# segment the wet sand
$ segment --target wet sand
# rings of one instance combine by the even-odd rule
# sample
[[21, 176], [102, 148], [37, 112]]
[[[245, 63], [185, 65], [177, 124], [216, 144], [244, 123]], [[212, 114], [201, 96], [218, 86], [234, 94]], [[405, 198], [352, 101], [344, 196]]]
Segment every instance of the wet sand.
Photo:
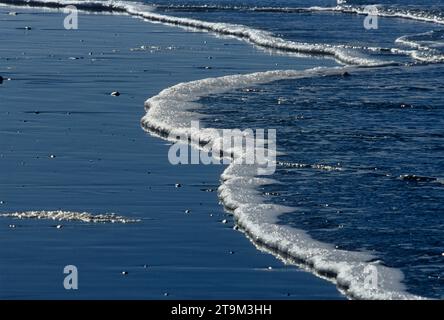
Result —
[[[307, 68], [319, 65], [319, 61], [271, 55], [234, 39], [217, 38], [207, 33], [191, 33], [178, 28], [149, 23], [125, 16], [99, 15], [80, 15], [79, 30], [64, 30], [63, 25], [64, 14], [52, 11], [0, 7], [0, 74], [5, 80], [0, 86], [0, 213], [34, 210], [65, 210], [98, 214], [111, 212], [142, 221], [128, 224], [106, 224], [69, 221], [0, 219], [0, 299], [30, 298], [35, 299], [192, 299], [196, 298], [241, 299], [344, 299], [334, 285], [292, 266], [286, 266], [271, 255], [258, 251], [241, 232], [233, 230], [233, 221], [218, 203], [216, 191], [223, 166], [186, 165], [174, 166], [167, 163], [168, 143], [144, 133], [139, 124], [145, 99], [176, 83], [214, 76], [274, 69]], [[79, 289], [67, 291], [63, 287], [63, 268], [67, 265], [77, 265], [79, 272]], [[113, 91], [119, 91], [121, 96], [110, 96]], [[19, 15], [8, 15], [9, 11], [16, 11]]]

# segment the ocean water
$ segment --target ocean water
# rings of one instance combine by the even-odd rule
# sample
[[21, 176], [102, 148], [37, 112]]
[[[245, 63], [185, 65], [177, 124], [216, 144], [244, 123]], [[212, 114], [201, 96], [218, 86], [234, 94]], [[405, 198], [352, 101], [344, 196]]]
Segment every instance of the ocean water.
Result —
[[197, 101], [199, 114], [204, 114], [205, 127], [222, 128], [273, 128], [277, 130], [277, 147], [284, 155], [278, 157], [278, 170], [271, 178], [277, 182], [258, 187], [263, 196], [261, 202], [293, 208], [290, 212], [279, 214], [275, 224], [306, 231], [314, 240], [334, 245], [335, 249], [348, 251], [370, 253], [379, 265], [402, 271], [404, 290], [415, 295], [432, 298], [442, 298], [444, 293], [443, 266], [444, 246], [442, 208], [444, 201], [443, 169], [444, 165], [444, 112], [442, 104], [444, 69], [441, 64], [444, 43], [442, 21], [444, 3], [437, 1], [425, 1], [420, 5], [411, 1], [389, 1], [383, 2], [349, 1], [345, 7], [349, 11], [357, 11], [362, 5], [377, 3], [384, 14], [400, 17], [380, 17], [378, 30], [367, 30], [362, 26], [364, 17], [346, 12], [299, 10], [294, 9], [310, 6], [335, 6], [331, 1], [307, 2], [301, 1], [253, 2], [220, 1], [216, 2], [190, 1], [173, 4], [163, 1], [157, 9], [167, 14], [208, 21], [247, 25], [253, 28], [268, 31], [288, 41], [303, 43], [353, 47], [353, 54], [363, 58], [395, 62], [393, 66], [358, 72], [346, 77], [340, 75], [308, 77], [303, 79], [286, 79], [220, 93], [209, 94]]
[[333, 244], [339, 249], [370, 252], [383, 261], [384, 265], [402, 270], [405, 276], [404, 282], [410, 292], [427, 297], [441, 298], [443, 293], [443, 229], [442, 205], [444, 201], [444, 183], [442, 171], [444, 164], [444, 117], [441, 98], [443, 90], [442, 71], [434, 65], [410, 70], [396, 68], [353, 75], [347, 78], [336, 76], [281, 81], [254, 87], [247, 93], [241, 90], [228, 94], [211, 96], [203, 99], [200, 113], [204, 113], [206, 121], [213, 126], [239, 127], [238, 118], [243, 120], [240, 129], [269, 127], [277, 129], [277, 147], [286, 155], [279, 156], [277, 171], [272, 177], [281, 183], [260, 188], [267, 202], [286, 205], [295, 208], [294, 212], [282, 214], [278, 223], [307, 231], [314, 239]]
[[[201, 119], [206, 128], [277, 129], [277, 172], [270, 176], [261, 176], [255, 168], [233, 164], [228, 167], [222, 176], [219, 194], [223, 203], [234, 215], [238, 223], [257, 244], [335, 282], [348, 296], [358, 298], [444, 298], [444, 238], [442, 234], [444, 194], [444, 112], [442, 104], [444, 89], [444, 2], [435, 0], [417, 2], [408, 0], [382, 1], [316, 1], [300, 0], [292, 1], [148, 1], [144, 4], [128, 1], [33, 1], [1, 0], [5, 3], [58, 7], [74, 2], [83, 10], [125, 13], [153, 22], [174, 25], [193, 31], [207, 31], [219, 37], [234, 37], [270, 54], [294, 56], [295, 70], [300, 56], [319, 60], [319, 66], [325, 66], [325, 59], [339, 66], [305, 71], [273, 71], [184, 82], [166, 89], [145, 102], [147, 113], [142, 120], [143, 129], [158, 133], [190, 134], [190, 120]], [[378, 28], [369, 30], [364, 27], [367, 5], [377, 5]], [[211, 131], [203, 129], [196, 133], [207, 141], [215, 141]], [[369, 286], [367, 274], [370, 266], [375, 269], [376, 285]]]

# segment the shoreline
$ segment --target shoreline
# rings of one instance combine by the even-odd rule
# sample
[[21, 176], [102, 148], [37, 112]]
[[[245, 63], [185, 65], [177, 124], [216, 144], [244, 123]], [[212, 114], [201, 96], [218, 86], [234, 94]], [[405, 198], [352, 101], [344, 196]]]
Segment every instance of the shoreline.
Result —
[[[64, 51], [73, 55], [67, 56], [53, 52], [59, 44], [47, 43], [49, 57], [44, 58], [45, 52], [32, 46], [17, 51], [13, 57], [8, 57], [9, 38], [12, 34], [7, 27], [3, 37], [7, 44], [1, 53], [5, 61], [20, 65], [27, 59], [29, 71], [45, 66], [44, 60], [60, 60], [58, 68], [46, 67], [48, 75], [32, 80], [35, 73], [30, 71], [31, 78], [16, 79], [23, 81], [33, 81], [36, 89], [33, 94], [37, 102], [47, 102], [42, 98], [59, 99], [60, 106], [65, 104], [57, 96], [62, 94], [47, 90], [54, 84], [53, 71], [59, 70], [64, 76], [58, 75], [59, 81], [66, 81], [64, 87], [81, 94], [80, 104], [90, 105], [91, 109], [99, 108], [106, 101], [96, 95], [82, 95], [108, 83], [118, 85], [101, 90], [103, 94], [115, 96], [113, 102], [126, 101], [125, 108], [128, 104], [124, 85], [132, 83], [137, 92], [130, 97], [140, 102], [140, 92], [148, 92], [148, 115], [154, 108], [154, 123], [159, 115], [160, 124], [156, 125], [164, 135], [173, 127], [173, 132], [188, 127], [186, 122], [191, 119], [205, 119], [205, 127], [232, 128], [257, 123], [261, 126], [279, 128], [282, 137], [280, 142], [290, 154], [281, 156], [291, 164], [296, 163], [295, 169], [286, 169], [287, 165], [277, 168], [275, 178], [284, 184], [279, 186], [272, 181], [231, 166], [222, 174], [223, 186], [218, 189], [223, 202], [234, 210], [235, 220], [249, 230], [254, 239], [300, 260], [319, 273], [338, 279], [337, 283], [349, 297], [365, 299], [412, 299], [424, 297], [439, 296], [440, 287], [436, 287], [435, 270], [439, 270], [439, 264], [434, 264], [435, 255], [426, 263], [432, 267], [424, 270], [417, 255], [430, 256], [425, 244], [436, 249], [428, 236], [428, 231], [440, 240], [439, 228], [414, 229], [415, 238], [403, 232], [416, 224], [433, 225], [432, 217], [438, 208], [436, 203], [428, 201], [414, 201], [414, 197], [428, 200], [427, 189], [412, 188], [415, 183], [424, 184], [428, 181], [441, 181], [439, 164], [433, 159], [439, 159], [439, 154], [419, 150], [416, 144], [420, 140], [432, 149], [437, 148], [433, 130], [439, 131], [439, 81], [442, 71], [439, 67], [427, 77], [420, 77], [423, 71], [415, 66], [437, 63], [443, 59], [439, 45], [440, 34], [429, 30], [431, 25], [409, 21], [399, 25], [399, 19], [383, 19], [385, 31], [376, 38], [367, 33], [354, 35], [351, 28], [340, 28], [336, 23], [338, 18], [337, 14], [302, 15], [300, 21], [294, 21], [291, 15], [285, 15], [278, 21], [275, 14], [269, 13], [263, 21], [257, 21], [257, 13], [232, 12], [225, 17], [198, 11], [171, 13], [131, 2], [102, 2], [84, 1], [81, 6], [117, 7], [126, 9], [123, 16], [133, 16], [136, 20], [176, 27], [177, 32], [164, 32], [169, 45], [158, 45], [147, 42], [157, 38], [150, 31], [145, 34], [146, 39], [134, 46], [126, 47], [116, 38], [112, 45], [107, 45], [108, 52], [100, 52], [101, 58], [93, 49], [87, 54], [70, 49], [75, 44], [65, 44]], [[255, 85], [255, 80], [261, 80], [261, 72], [272, 69], [287, 70], [291, 75], [297, 69], [305, 70], [313, 67], [315, 55], [308, 56], [292, 54], [279, 58], [275, 57], [284, 50], [301, 52], [301, 48], [316, 54], [321, 49], [323, 57], [330, 56], [324, 50], [338, 50], [354, 61], [347, 59], [348, 64], [356, 63], [362, 67], [369, 66], [369, 58], [396, 63], [397, 67], [385, 67], [381, 77], [381, 69], [365, 68], [370, 73], [361, 75], [345, 72], [342, 80], [335, 77], [281, 81], [270, 83], [272, 77], [256, 88], [231, 92], [235, 83]], [[138, 146], [140, 152], [145, 153], [130, 129], [125, 133], [124, 129], [132, 125], [118, 114], [106, 116], [104, 111], [97, 114], [72, 109], [67, 112], [75, 122], [81, 113], [85, 130], [89, 130], [90, 142], [97, 140], [94, 136], [108, 132], [111, 127], [128, 138], [133, 146]], [[120, 150], [103, 161], [99, 143], [97, 162], [109, 165], [106, 170], [110, 180], [122, 165], [108, 162], [112, 157], [120, 157], [130, 171], [135, 168], [133, 164], [139, 155], [135, 149], [126, 147], [120, 139], [110, 138], [116, 141], [115, 147]], [[314, 161], [323, 163], [331, 160], [350, 169], [337, 174], [326, 175], [298, 170], [301, 161], [304, 166]], [[36, 26], [26, 23], [17, 27], [31, 43], [39, 43], [39, 33], [52, 33], [56, 29]], [[8, 127], [2, 132], [5, 138], [1, 146], [4, 151], [1, 157], [20, 154], [21, 145], [14, 142], [14, 132]], [[374, 218], [383, 214], [391, 217], [388, 223], [393, 233], [388, 234], [382, 219], [372, 219], [373, 225], [369, 227], [365, 215], [352, 215], [343, 214], [348, 208], [348, 213], [364, 211]], [[302, 112], [316, 115], [311, 122], [287, 123], [286, 113]], [[37, 129], [37, 118], [24, 119], [15, 134], [24, 137], [31, 132], [25, 128]], [[102, 214], [106, 217], [114, 211], [126, 218], [129, 206], [121, 210], [86, 207], [91, 214]], [[120, 29], [100, 25], [101, 29], [114, 33], [114, 37], [133, 37], [132, 30], [125, 28]], [[202, 115], [190, 113], [182, 120], [177, 112], [181, 105], [199, 108], [202, 102]], [[401, 5], [396, 7], [397, 12], [409, 12], [418, 17], [430, 16], [430, 12], [425, 5], [418, 12]], [[339, 149], [346, 150], [349, 144], [369, 155], [361, 162], [356, 153], [348, 155], [338, 154]], [[375, 194], [377, 206], [369, 205], [365, 196], [371, 188], [380, 188], [387, 191], [380, 194]], [[56, 121], [55, 114], [62, 115], [64, 110], [49, 110], [37, 110], [40, 120], [50, 116]], [[86, 42], [90, 42], [89, 35], [79, 40], [75, 35], [81, 34], [83, 30], [63, 35], [73, 41], [80, 40], [80, 47], [87, 47]], [[394, 179], [385, 179], [381, 173], [373, 175], [373, 168], [387, 167]], [[53, 163], [65, 161], [56, 148], [47, 152]], [[367, 266], [374, 271], [371, 283], [378, 283], [377, 287], [368, 288], [365, 275]], [[193, 33], [202, 39], [215, 37], [219, 40], [191, 44], [187, 42], [194, 37]], [[55, 172], [34, 170], [31, 175], [39, 176], [44, 172], [48, 175], [47, 182], [53, 182]], [[88, 156], [80, 142], [87, 140], [81, 135], [79, 143], [73, 145], [70, 151], [77, 150]], [[395, 131], [394, 135], [383, 136], [373, 130], [380, 127]], [[316, 67], [328, 67], [333, 62], [331, 58], [316, 61]], [[35, 132], [35, 143], [52, 129], [43, 126], [40, 133]], [[442, 200], [438, 185], [429, 185], [430, 193]], [[79, 180], [94, 180], [93, 176], [99, 172], [93, 172], [91, 177], [81, 176], [72, 178], [74, 183]], [[399, 144], [402, 140], [409, 142], [401, 148], [392, 149], [387, 143]], [[360, 17], [351, 17], [342, 22], [351, 27]], [[205, 130], [191, 130], [203, 132], [207, 142], [213, 140], [212, 133]], [[406, 224], [401, 214], [416, 218], [413, 224]], [[371, 166], [369, 172], [352, 169], [364, 164]], [[355, 231], [362, 228], [378, 235], [374, 237]], [[5, 116], [7, 125], [17, 115], [7, 112]], [[50, 6], [68, 4], [64, 1], [49, 0]], [[425, 214], [417, 217], [414, 207], [422, 207]], [[82, 77], [92, 88], [87, 88], [77, 83]], [[100, 126], [88, 127], [92, 120], [100, 119]], [[139, 186], [126, 182], [128, 190], [138, 190]], [[0, 70], [7, 79], [18, 74]], [[11, 171], [11, 159], [7, 158], [5, 172]], [[415, 162], [417, 157], [425, 157], [430, 163]], [[28, 161], [20, 161], [23, 171], [27, 171]], [[374, 152], [376, 147], [385, 156], [377, 158]], [[205, 51], [206, 61], [194, 57]], [[334, 121], [323, 118], [325, 108]], [[306, 208], [310, 211], [300, 216], [296, 213]], [[385, 207], [392, 201], [399, 202], [395, 207]], [[364, 129], [359, 120], [372, 125]], [[330, 32], [338, 35], [337, 39], [329, 39]], [[355, 139], [349, 132], [362, 132]], [[260, 198], [267, 198], [266, 202], [275, 204], [268, 207]], [[169, 114], [171, 119], [164, 122], [161, 117]], [[109, 78], [111, 69], [115, 67], [114, 78]], [[245, 52], [245, 43], [250, 45], [250, 53]], [[130, 68], [132, 58], [140, 60]], [[48, 210], [65, 209], [63, 201], [61, 206]], [[128, 181], [138, 181], [129, 174]], [[109, 94], [116, 91], [124, 93], [119, 99], [120, 94]], [[46, 1], [37, 1], [38, 5], [45, 5]], [[63, 58], [72, 61], [63, 65]], [[140, 73], [142, 67], [148, 74], [144, 75]], [[95, 101], [96, 105], [91, 107], [89, 100]], [[338, 194], [337, 185], [344, 186]], [[14, 44], [19, 41], [12, 41], [11, 47], [17, 49]], [[275, 50], [264, 50], [270, 45]], [[270, 59], [281, 63], [270, 64]], [[268, 103], [264, 114], [263, 103]], [[324, 139], [324, 128], [329, 128]], [[322, 139], [316, 139], [316, 134], [321, 134]], [[256, 91], [269, 93], [255, 95]], [[223, 42], [224, 50], [217, 46]], [[362, 43], [375, 45], [362, 47]], [[386, 86], [380, 86], [378, 82], [385, 82]], [[188, 215], [191, 210], [182, 208]], [[356, 45], [356, 51], [351, 48], [351, 44]], [[407, 194], [407, 201], [400, 200]], [[268, 58], [263, 57], [264, 52], [269, 54]], [[110, 103], [111, 109], [118, 104]], [[114, 185], [110, 182], [101, 187]], [[33, 114], [29, 109], [24, 114]], [[112, 118], [118, 121], [111, 125]], [[298, 179], [297, 174], [302, 174], [302, 179]], [[394, 210], [400, 215], [391, 215]], [[382, 107], [390, 109], [384, 113]], [[128, 156], [123, 152], [130, 149]], [[49, 39], [40, 38], [43, 43]], [[6, 80], [7, 88], [12, 86]], [[17, 111], [23, 102], [19, 101]], [[65, 140], [60, 137], [51, 140]], [[400, 162], [402, 166], [391, 165]], [[335, 213], [334, 204], [339, 207]], [[22, 174], [20, 167], [17, 177]], [[436, 110], [428, 113], [428, 108]], [[66, 168], [76, 168], [70, 164]], [[122, 70], [121, 65], [129, 66]], [[300, 127], [306, 130], [295, 131]], [[305, 197], [312, 201], [304, 202]], [[357, 53], [359, 60], [353, 58]], [[406, 148], [411, 150], [405, 155]], [[413, 117], [404, 117], [411, 113]], [[75, 214], [72, 208], [66, 208]], [[316, 169], [310, 165], [306, 168]], [[417, 138], [410, 140], [411, 135]], [[37, 159], [44, 157], [38, 154]], [[65, 183], [71, 184], [68, 178]]]
[[[2, 134], [11, 138], [3, 142], [2, 168], [9, 171], [1, 187], [5, 203], [0, 208], [2, 212], [58, 208], [99, 213], [110, 211], [132, 218], [141, 218], [143, 223], [121, 226], [81, 224], [70, 222], [58, 231], [50, 221], [16, 220], [1, 220], [2, 229], [12, 231], [7, 225], [15, 222], [18, 226], [4, 240], [6, 245], [0, 252], [4, 262], [1, 266], [2, 297], [65, 298], [198, 298], [343, 299], [333, 285], [295, 267], [286, 267], [272, 256], [258, 252], [242, 234], [231, 230], [232, 224], [219, 223], [225, 215], [214, 193], [199, 190], [216, 186], [220, 172], [218, 168], [205, 166], [172, 168], [166, 161], [167, 148], [161, 140], [146, 136], [134, 120], [142, 114], [142, 105], [137, 102], [148, 94], [141, 88], [150, 83], [150, 96], [179, 81], [222, 75], [231, 55], [220, 50], [227, 43], [239, 54], [236, 58], [246, 61], [253, 55], [257, 60], [229, 73], [270, 68], [274, 63], [293, 64], [295, 59], [283, 57], [270, 57], [234, 40], [216, 39], [206, 34], [177, 32], [172, 28], [159, 25], [144, 24], [126, 17], [82, 16], [80, 20], [88, 34], [74, 35], [82, 47], [76, 49], [73, 40], [64, 41], [68, 31], [62, 36], [51, 31], [58, 41], [54, 49], [48, 45], [50, 56], [45, 58], [45, 50], [31, 49], [28, 42], [17, 37], [17, 43], [9, 47], [6, 55], [22, 50], [31, 51], [25, 54], [23, 59], [7, 60], [15, 68], [0, 72], [13, 80], [2, 83], [1, 92], [7, 91], [6, 107], [14, 105], [13, 112], [1, 107], [0, 113], [9, 112]], [[21, 26], [20, 16], [32, 22], [34, 27], [29, 32], [6, 27], [7, 34], [19, 33], [28, 37], [38, 37], [39, 30], [62, 27], [60, 13], [32, 15], [33, 10], [27, 9], [9, 22]], [[62, 289], [62, 264], [77, 260], [83, 275], [83, 289], [73, 294]], [[156, 73], [156, 81], [142, 71], [124, 72], [146, 62], [146, 51], [129, 51], [143, 41], [147, 29], [155, 30], [149, 42], [153, 43], [154, 66], [147, 64], [146, 69]], [[200, 69], [209, 54], [216, 56], [211, 70]], [[94, 40], [93, 35], [102, 33], [95, 23], [107, 26], [108, 36]], [[170, 77], [172, 54], [178, 59], [174, 77]], [[205, 52], [194, 51], [201, 43], [205, 38], [207, 48]], [[123, 93], [121, 97], [110, 97], [109, 92], [117, 89]], [[114, 19], [120, 19], [121, 30], [116, 28]], [[113, 32], [124, 32], [126, 36], [112, 36]], [[124, 270], [129, 271], [128, 278], [119, 274]], [[191, 56], [193, 66], [189, 68], [186, 63]], [[82, 98], [75, 95], [76, 90], [82, 90]], [[192, 212], [187, 216], [182, 212], [187, 208]], [[184, 188], [173, 188], [178, 181]], [[93, 51], [91, 58], [87, 56], [88, 49]], [[14, 133], [18, 124], [24, 127]], [[50, 153], [56, 155], [54, 159], [47, 158]], [[313, 62], [300, 60], [308, 66]], [[49, 91], [37, 91], [49, 87]]]

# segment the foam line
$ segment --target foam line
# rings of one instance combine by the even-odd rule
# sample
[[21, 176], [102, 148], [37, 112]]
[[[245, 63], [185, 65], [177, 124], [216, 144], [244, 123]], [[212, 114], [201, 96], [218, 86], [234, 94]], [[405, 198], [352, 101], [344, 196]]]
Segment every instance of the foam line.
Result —
[[[342, 44], [338, 45], [304, 43], [286, 40], [275, 36], [269, 32], [237, 24], [210, 22], [187, 18], [181, 18], [153, 12], [157, 7], [134, 2], [120, 1], [89, 1], [67, 0], [0, 0], [0, 3], [18, 6], [43, 7], [55, 9], [61, 9], [68, 5], [74, 5], [80, 10], [107, 13], [127, 14], [153, 22], [163, 23], [189, 29], [216, 33], [222, 35], [233, 36], [263, 48], [282, 52], [324, 56], [331, 57], [344, 64], [368, 67], [398, 65], [392, 61], [385, 61], [369, 58], [359, 54], [356, 50], [388, 52], [410, 56], [414, 59], [424, 63], [440, 63], [444, 61], [443, 56], [393, 48], [365, 47]], [[360, 14], [367, 14], [365, 8], [349, 6], [324, 7], [292, 8], [252, 7], [254, 8], [234, 7], [190, 6], [189, 9], [227, 9], [239, 10], [285, 12], [291, 13], [316, 12], [334, 12]], [[380, 9], [376, 15], [387, 17], [407, 18], [427, 22], [444, 23], [444, 21], [426, 14], [417, 15], [403, 11], [393, 11]], [[180, 6], [166, 6], [172, 8], [183, 8]]]
[[[240, 11], [257, 12], [280, 13], [287, 13], [291, 14], [298, 13], [335, 12], [354, 14], [366, 14], [364, 6], [354, 6], [346, 3], [331, 7], [323, 7], [319, 6], [303, 7], [275, 7], [241, 6], [219, 5], [178, 5], [170, 4], [166, 5], [158, 4], [153, 4], [154, 8], [162, 10], [197, 12], [201, 11], [205, 12], [212, 11]], [[384, 17], [389, 17], [407, 19], [440, 24], [444, 24], [444, 17], [434, 14], [430, 11], [394, 8], [379, 6], [380, 11], [378, 15]]]
[[404, 46], [410, 47], [416, 50], [406, 51], [412, 58], [425, 63], [440, 63], [444, 62], [444, 54], [432, 47], [439, 42], [429, 41], [428, 40], [427, 45], [423, 43], [424, 41], [414, 39], [422, 36], [425, 37], [432, 36], [436, 33], [433, 31], [412, 35], [408, 35], [402, 36], [396, 39], [395, 42]]
[[118, 1], [98, 1], [54, 0], [0, 0], [0, 3], [15, 5], [61, 9], [68, 5], [74, 5], [80, 10], [105, 12], [124, 13], [145, 19], [152, 22], [156, 22], [215, 33], [228, 36], [233, 36], [246, 41], [263, 48], [271, 49], [293, 53], [299, 53], [315, 55], [322, 55], [332, 57], [345, 64], [369, 67], [393, 65], [396, 63], [390, 61], [384, 61], [368, 58], [360, 55], [345, 46], [337, 46], [326, 44], [319, 44], [303, 43], [285, 40], [275, 36], [269, 32], [238, 24], [202, 21], [197, 19], [183, 18], [160, 14], [153, 12], [153, 7], [136, 2]]
[[97, 214], [93, 214], [86, 212], [75, 212], [58, 210], [56, 211], [32, 211], [20, 212], [6, 213], [0, 214], [0, 217], [4, 217], [20, 219], [40, 219], [60, 221], [78, 221], [90, 223], [131, 223], [140, 222], [140, 219], [132, 219], [114, 214], [115, 213]]
[[[257, 188], [267, 184], [280, 182], [258, 175], [258, 168], [253, 165], [243, 165], [233, 161], [221, 175], [222, 183], [218, 190], [219, 196], [225, 207], [231, 211], [239, 225], [255, 243], [272, 251], [278, 256], [287, 256], [314, 273], [333, 281], [349, 297], [363, 299], [419, 299], [420, 297], [407, 293], [402, 283], [403, 275], [399, 270], [387, 267], [376, 261], [372, 255], [361, 252], [353, 252], [337, 249], [331, 245], [314, 240], [302, 230], [277, 224], [277, 217], [283, 213], [296, 211], [298, 209], [267, 203]], [[210, 144], [216, 141], [218, 130], [210, 128], [203, 128], [193, 131], [190, 127], [190, 121], [200, 119], [198, 99], [206, 96], [279, 80], [327, 76], [340, 76], [345, 72], [357, 72], [357, 69], [345, 68], [317, 68], [304, 71], [272, 71], [205, 79], [182, 83], [161, 91], [158, 95], [150, 98], [145, 103], [147, 114], [141, 120], [143, 128], [149, 132], [154, 133], [172, 141], [178, 136], [196, 137], [199, 139], [189, 139], [190, 143], [202, 148], [197, 141], [201, 139]], [[374, 287], [368, 284], [370, 270], [376, 270], [378, 286]]]
[[[109, 0], [105, 1], [57, 0], [1, 0], [0, 3], [19, 6], [44, 7], [58, 9], [68, 5], [76, 5], [78, 9], [88, 11], [121, 12], [127, 12], [129, 7], [144, 7], [150, 11], [157, 9], [200, 11], [221, 10], [232, 11], [273, 12], [282, 13], [305, 13], [328, 12], [334, 12], [363, 15], [368, 15], [365, 6], [339, 5], [332, 7], [322, 7], [318, 6], [306, 7], [258, 7], [236, 6], [186, 5], [146, 5], [136, 2], [114, 1]], [[431, 11], [394, 8], [378, 6], [378, 10], [377, 15], [381, 17], [398, 18], [437, 24], [444, 24], [444, 16], [435, 14]], [[165, 16], [159, 14], [156, 16]], [[193, 19], [184, 19], [187, 20], [195, 20]]]
[[[397, 18], [437, 24], [444, 25], [444, 17], [440, 15], [434, 14], [433, 12], [422, 10], [418, 10], [395, 8], [386, 7], [377, 5], [378, 10], [374, 13], [380, 17]], [[313, 7], [312, 10], [325, 11], [330, 11], [344, 13], [348, 13], [362, 15], [368, 15], [368, 10], [366, 10], [365, 6], [339, 5], [338, 6], [329, 8], [320, 8]]]

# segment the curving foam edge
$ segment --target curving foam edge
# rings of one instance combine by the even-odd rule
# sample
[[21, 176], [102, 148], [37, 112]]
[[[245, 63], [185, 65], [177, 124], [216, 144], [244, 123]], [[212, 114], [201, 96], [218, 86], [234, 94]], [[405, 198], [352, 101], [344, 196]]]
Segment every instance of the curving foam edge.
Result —
[[[256, 167], [252, 165], [242, 165], [232, 161], [221, 176], [222, 183], [218, 190], [219, 196], [225, 207], [232, 212], [238, 224], [256, 244], [265, 247], [278, 256], [289, 257], [288, 261], [292, 261], [318, 275], [336, 283], [348, 297], [360, 299], [421, 299], [423, 298], [406, 292], [402, 283], [403, 275], [400, 270], [387, 267], [370, 254], [362, 252], [354, 252], [337, 249], [331, 245], [314, 240], [303, 231], [286, 226], [277, 224], [278, 215], [289, 212], [296, 212], [297, 208], [288, 207], [266, 203], [258, 190], [263, 185], [280, 182], [259, 175]], [[210, 94], [221, 93], [254, 85], [286, 79], [295, 79], [308, 77], [339, 76], [357, 68], [316, 68], [303, 71], [290, 70], [261, 72], [243, 75], [235, 75], [205, 79], [183, 83], [167, 88], [145, 102], [146, 114], [141, 121], [144, 130], [174, 141], [171, 136], [196, 135], [208, 143], [216, 140], [215, 129], [203, 128], [193, 133], [190, 128], [190, 121], [198, 119], [199, 99]], [[373, 286], [369, 280], [369, 270], [376, 270], [378, 286]], [[189, 140], [192, 145], [194, 140]], [[198, 143], [195, 147], [201, 147]]]

